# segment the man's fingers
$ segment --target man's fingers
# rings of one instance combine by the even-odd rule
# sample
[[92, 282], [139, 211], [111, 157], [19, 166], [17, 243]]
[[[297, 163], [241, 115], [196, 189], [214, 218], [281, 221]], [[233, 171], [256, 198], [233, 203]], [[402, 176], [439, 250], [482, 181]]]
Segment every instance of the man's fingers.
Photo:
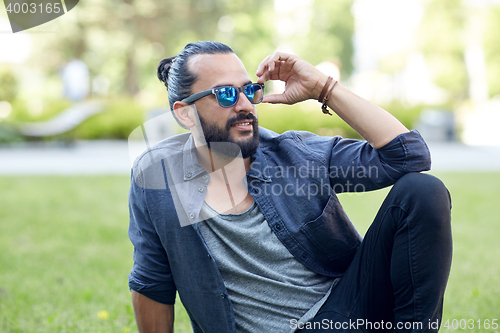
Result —
[[267, 72], [270, 72], [276, 74], [275, 72], [280, 70], [281, 64], [286, 62], [291, 59], [293, 55], [281, 52], [276, 52], [272, 55], [268, 55], [258, 66], [256, 74], [259, 78]]
[[268, 65], [269, 69], [271, 72], [275, 69], [277, 64], [279, 64], [281, 67], [281, 63], [286, 63], [292, 56], [293, 55], [281, 52], [275, 52], [268, 61]]
[[269, 71], [265, 71], [263, 74], [259, 75], [256, 76], [258, 76], [257, 83], [264, 83], [271, 79], [272, 79], [272, 75]]
[[286, 101], [284, 96], [282, 95], [284, 94], [268, 94], [270, 95], [265, 95], [262, 102], [265, 103], [275, 104], [279, 103], [286, 104]]
[[260, 77], [265, 71], [267, 67], [269, 59], [270, 59], [272, 55], [268, 55], [258, 66], [257, 68], [256, 75]]
[[261, 75], [263, 76], [258, 76], [257, 79], [257, 83], [264, 83], [268, 81], [268, 79], [264, 76], [266, 75]]

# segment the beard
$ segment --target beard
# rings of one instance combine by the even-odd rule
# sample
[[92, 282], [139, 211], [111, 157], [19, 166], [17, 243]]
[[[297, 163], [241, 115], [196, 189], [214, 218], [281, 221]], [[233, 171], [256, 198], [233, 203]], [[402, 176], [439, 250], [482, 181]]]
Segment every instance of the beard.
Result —
[[[212, 151], [225, 156], [233, 158], [237, 157], [241, 150], [242, 157], [246, 158], [254, 155], [259, 144], [258, 121], [254, 115], [250, 113], [246, 114], [240, 113], [228, 120], [225, 127], [220, 127], [213, 123], [209, 123], [203, 119], [201, 115], [198, 114], [203, 133], [208, 146]], [[252, 130], [247, 132], [252, 132], [252, 136], [248, 139], [244, 138], [239, 141], [234, 140], [230, 135], [231, 125], [242, 120], [252, 120]]]

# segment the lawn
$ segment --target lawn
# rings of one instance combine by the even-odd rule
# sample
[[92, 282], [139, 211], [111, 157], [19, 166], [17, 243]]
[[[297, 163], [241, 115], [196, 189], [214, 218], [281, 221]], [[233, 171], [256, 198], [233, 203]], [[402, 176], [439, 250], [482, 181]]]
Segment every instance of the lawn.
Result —
[[[132, 264], [132, 247], [127, 238], [128, 219], [127, 196], [129, 178], [121, 176], [62, 177], [0, 177], [0, 332], [137, 332], [133, 316], [127, 284], [127, 276]], [[451, 191], [453, 202], [454, 259], [445, 301], [444, 320], [450, 319], [450, 329], [442, 328], [442, 332], [462, 331], [493, 332], [494, 330], [477, 329], [479, 319], [482, 323], [487, 319], [500, 319], [500, 285], [497, 280], [500, 275], [500, 244], [497, 239], [500, 235], [500, 222], [497, 214], [500, 195], [500, 173], [489, 174], [475, 173], [448, 173], [439, 175]], [[386, 190], [360, 195], [343, 194], [340, 198], [351, 219], [363, 234], [383, 199]], [[181, 306], [176, 306], [176, 333], [189, 332], [189, 322]], [[463, 319], [473, 319], [475, 329], [452, 329], [453, 318], [456, 326]]]

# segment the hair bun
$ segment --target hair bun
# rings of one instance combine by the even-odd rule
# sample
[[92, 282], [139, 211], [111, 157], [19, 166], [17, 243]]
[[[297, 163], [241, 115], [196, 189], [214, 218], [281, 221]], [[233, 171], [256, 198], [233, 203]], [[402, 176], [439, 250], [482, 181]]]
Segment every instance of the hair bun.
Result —
[[164, 82], [166, 86], [168, 84], [167, 83], [169, 72], [175, 58], [175, 56], [171, 57], [161, 60], [158, 67], [157, 71], [157, 75], [160, 81]]

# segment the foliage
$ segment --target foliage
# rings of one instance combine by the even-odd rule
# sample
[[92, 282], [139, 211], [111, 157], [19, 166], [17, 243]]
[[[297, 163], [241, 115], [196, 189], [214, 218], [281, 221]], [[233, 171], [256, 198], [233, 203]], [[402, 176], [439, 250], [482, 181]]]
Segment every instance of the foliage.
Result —
[[[167, 0], [158, 2], [150, 0], [135, 1], [131, 0], [123, 1], [113, 0], [104, 2], [95, 0], [78, 3], [78, 9], [71, 13], [73, 21], [56, 20], [52, 23], [59, 32], [45, 39], [45, 44], [38, 47], [51, 52], [37, 52], [37, 57], [32, 59], [33, 63], [50, 71], [55, 67], [74, 58], [82, 59], [89, 67], [91, 76], [102, 75], [111, 80], [111, 93], [126, 93], [134, 95], [144, 88], [150, 80], [154, 80], [158, 63], [163, 58], [175, 55], [189, 42], [212, 39], [216, 36], [223, 38], [218, 29], [219, 18], [233, 14], [236, 19], [234, 37], [230, 37], [228, 41], [234, 41], [237, 50], [242, 51], [244, 46], [248, 51], [248, 45], [260, 50], [259, 54], [272, 49], [268, 26], [261, 23], [269, 14], [268, 10], [260, 12], [259, 9], [268, 9], [270, 2], [262, 0], [254, 0], [243, 2], [229, 2], [222, 0], [184, 1]], [[248, 58], [256, 54], [249, 53]]]
[[[218, 40], [228, 44], [240, 56], [250, 73], [254, 72], [257, 66], [264, 57], [274, 52], [279, 41], [275, 37], [275, 15], [272, 1], [260, 0], [236, 1], [218, 0], [184, 1], [167, 0], [163, 1], [144, 0], [108, 1], [89, 0], [79, 3], [77, 9], [68, 13], [66, 20], [55, 20], [49, 23], [57, 33], [34, 39], [36, 52], [30, 60], [30, 66], [41, 69], [47, 74], [53, 74], [66, 63], [75, 58], [84, 61], [89, 67], [91, 78], [100, 75], [110, 79], [110, 94], [125, 94], [134, 95], [147, 89], [150, 83], [156, 80], [156, 68], [161, 59], [177, 54], [189, 42], [201, 40]], [[351, 0], [334, 1], [318, 0], [314, 10], [314, 16], [320, 15], [323, 19], [321, 24], [312, 16], [310, 37], [297, 42], [297, 51], [313, 63], [338, 58], [346, 74], [352, 71], [352, 46], [353, 20], [350, 10]], [[333, 21], [328, 17], [337, 17]]]
[[421, 48], [424, 55], [430, 68], [435, 84], [449, 92], [449, 100], [462, 100], [467, 97], [468, 91], [468, 76], [465, 64], [464, 55], [465, 50], [464, 39], [464, 30], [466, 26], [466, 13], [462, 0], [427, 0], [425, 3], [425, 11], [420, 28]]
[[16, 99], [12, 104], [12, 112], [6, 120], [11, 123], [28, 122], [38, 122], [47, 120], [55, 116], [70, 106], [71, 102], [67, 100], [63, 99], [53, 99], [45, 100], [41, 106], [37, 106], [38, 110], [33, 111], [33, 106], [31, 105], [29, 100], [24, 100]]
[[[336, 115], [331, 116], [322, 114], [319, 103], [315, 102], [309, 103], [307, 102], [292, 106], [284, 105], [278, 105], [262, 104], [258, 108], [259, 125], [270, 129], [276, 132], [281, 133], [288, 130], [301, 130], [313, 132], [319, 135], [328, 136], [339, 135], [343, 137], [354, 138], [361, 138], [359, 134], [340, 118]], [[421, 112], [426, 106], [422, 105], [408, 107], [397, 103], [393, 103], [382, 107], [392, 114], [403, 123], [406, 127], [410, 129], [414, 128]]]
[[[73, 129], [65, 133], [59, 134], [52, 137], [47, 137], [43, 140], [81, 140], [104, 139], [127, 139], [130, 133], [144, 122], [144, 108], [133, 99], [126, 96], [117, 96], [103, 101], [104, 105], [104, 111], [89, 118]], [[24, 122], [39, 122], [47, 120], [55, 116], [72, 105], [69, 101], [60, 99], [45, 101], [42, 112], [34, 114], [29, 111], [29, 105], [23, 101], [16, 100], [13, 106], [13, 110], [6, 123], [12, 127], [5, 126], [0, 131], [0, 142], [6, 142], [19, 141], [20, 137], [15, 134], [14, 128]]]
[[500, 95], [500, 34], [498, 33], [500, 30], [500, 5], [496, 3], [488, 12], [486, 20], [486, 26], [484, 40], [485, 57], [487, 69], [487, 78], [489, 86], [489, 95], [492, 97], [496, 95]]
[[[128, 219], [127, 198], [129, 176], [56, 177], [39, 176], [35, 177], [0, 177], [0, 264], [0, 331], [5, 333], [30, 332], [137, 332], [127, 284], [127, 275], [132, 265], [132, 247], [127, 236]], [[478, 319], [497, 318], [500, 298], [500, 287], [497, 282], [500, 266], [494, 255], [500, 251], [496, 237], [500, 232], [496, 217], [500, 178], [500, 173], [448, 173], [439, 175], [450, 191], [453, 200], [452, 219], [454, 243], [454, 258], [444, 306], [444, 319]], [[362, 234], [368, 228], [388, 190], [383, 190], [362, 194], [341, 194], [339, 198], [351, 219]], [[176, 302], [176, 332], [182, 333], [191, 332], [189, 321], [181, 302]], [[441, 332], [452, 332], [442, 328]]]
[[405, 126], [409, 129], [413, 129], [416, 126], [422, 111], [427, 108], [434, 109], [450, 109], [444, 106], [424, 105], [415, 105], [409, 106], [396, 102], [391, 103], [382, 107], [394, 116]]
[[0, 144], [10, 143], [21, 142], [23, 141], [23, 137], [13, 128], [7, 125], [3, 124], [0, 123]]
[[352, 42], [354, 33], [354, 18], [351, 12], [351, 8], [353, 4], [354, 0], [339, 0], [335, 1], [327, 0], [315, 0], [311, 7], [312, 13], [312, 19], [310, 25], [310, 32], [306, 35], [302, 35], [294, 39], [295, 43], [298, 47], [299, 55], [313, 64], [316, 65], [324, 61], [330, 61], [339, 65], [342, 77], [349, 77], [354, 68], [353, 63], [354, 47]]
[[[0, 127], [0, 144], [6, 143], [21, 142], [26, 140], [27, 138], [22, 136], [17, 129], [20, 124], [26, 122], [41, 122], [49, 119], [55, 116], [67, 108], [72, 104], [69, 101], [61, 99], [55, 99], [47, 100], [41, 105], [29, 105], [32, 101], [17, 98], [12, 103], [12, 111], [10, 115], [1, 122]], [[52, 138], [43, 138], [46, 140], [50, 140]]]
[[[326, 136], [340, 135], [344, 137], [361, 138], [354, 130], [335, 114], [331, 116], [325, 115], [321, 112], [320, 104], [314, 101], [309, 101], [293, 105], [283, 105], [261, 104], [257, 107], [259, 120], [259, 125], [280, 133], [290, 130], [303, 130]], [[45, 138], [45, 140], [82, 140], [105, 139], [127, 139], [131, 132], [145, 121], [145, 109], [136, 100], [125, 96], [106, 99], [104, 112], [90, 117], [71, 131], [53, 137]], [[28, 111], [28, 106], [19, 100], [14, 103], [14, 111], [8, 119], [9, 123], [14, 124], [21, 122], [30, 122], [47, 120], [71, 105], [67, 100], [52, 100], [46, 102], [43, 113], [34, 115]], [[408, 128], [414, 128], [422, 109], [427, 107], [423, 105], [409, 107], [397, 103], [393, 103], [383, 107], [397, 118]], [[4, 130], [5, 135], [9, 134]]]
[[316, 108], [308, 108], [302, 104], [290, 106], [288, 105], [274, 105], [264, 104], [258, 107], [258, 113], [259, 125], [272, 130], [278, 133], [282, 133], [288, 130], [308, 131], [325, 136], [329, 136], [340, 135], [344, 137], [354, 137], [358, 139], [359, 135], [336, 115], [331, 116], [325, 115], [321, 112], [320, 104], [316, 102]]
[[136, 103], [129, 97], [116, 97], [106, 102], [105, 112], [94, 116], [85, 121], [67, 134], [68, 136], [82, 140], [101, 139], [127, 139], [130, 134], [133, 130], [144, 122], [144, 109]]
[[220, 20], [221, 24], [228, 24], [227, 31], [218, 30], [215, 34], [215, 39], [230, 46], [233, 50], [240, 58], [245, 65], [251, 79], [255, 72], [259, 63], [269, 54], [274, 53], [275, 47], [272, 41], [274, 12], [273, 11], [273, 1], [254, 1], [241, 2], [235, 1], [225, 3], [224, 14]]
[[18, 87], [18, 83], [16, 78], [10, 70], [0, 67], [0, 101], [5, 101], [12, 102], [15, 98], [17, 94]]

